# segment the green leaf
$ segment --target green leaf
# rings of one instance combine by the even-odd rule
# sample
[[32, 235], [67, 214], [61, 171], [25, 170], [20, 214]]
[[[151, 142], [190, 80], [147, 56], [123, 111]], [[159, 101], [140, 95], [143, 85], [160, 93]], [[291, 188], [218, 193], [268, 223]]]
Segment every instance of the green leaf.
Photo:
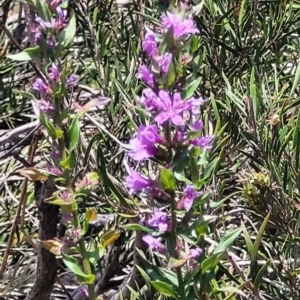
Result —
[[213, 253], [216, 254], [224, 253], [230, 246], [240, 234], [242, 231], [242, 229], [238, 228], [224, 235], [221, 239], [218, 245], [214, 250]]
[[68, 131], [69, 145], [69, 150], [72, 151], [78, 144], [80, 136], [80, 126], [78, 117], [76, 116], [72, 121], [72, 122]]
[[150, 229], [149, 228], [136, 223], [132, 223], [134, 224], [127, 224], [120, 226], [120, 227], [131, 230], [135, 230], [135, 231], [137, 230], [145, 232], [151, 233], [154, 231]]
[[267, 260], [267, 261], [262, 267], [258, 273], [255, 279], [254, 284], [254, 291], [257, 292], [259, 291], [259, 287], [262, 282], [262, 279], [265, 274], [270, 263], [270, 260]]
[[39, 18], [40, 16], [44, 21], [48, 22], [52, 21], [51, 15], [51, 11], [50, 11], [49, 7], [44, 0], [37, 0], [36, 3], [36, 5]]
[[251, 258], [250, 270], [251, 270], [253, 276], [256, 268], [257, 262], [257, 256], [259, 248], [262, 238], [264, 232], [268, 222], [271, 213], [270, 211], [261, 225], [254, 243]]
[[199, 77], [199, 78], [190, 83], [187, 87], [182, 93], [181, 98], [182, 96], [182, 100], [188, 99], [192, 97], [194, 94], [200, 83], [202, 79], [202, 77]]
[[76, 164], [76, 155], [74, 151], [70, 151], [72, 152], [62, 160], [60, 161], [60, 165], [65, 171], [65, 169], [69, 169], [69, 170], [74, 168]]
[[216, 291], [221, 292], [225, 292], [226, 294], [230, 293], [232, 294], [225, 299], [229, 299], [228, 300], [232, 298], [234, 294], [238, 294], [244, 296], [246, 299], [247, 297], [247, 295], [241, 290], [244, 286], [244, 285], [245, 284], [241, 285], [241, 289], [235, 287], [231, 286], [216, 288], [215, 289]]
[[160, 181], [162, 184], [165, 190], [171, 192], [169, 191], [174, 191], [176, 186], [176, 181], [174, 176], [172, 172], [169, 170], [165, 168], [163, 168], [160, 173]]
[[74, 258], [63, 253], [63, 260], [65, 264], [72, 272], [78, 276], [78, 278], [82, 284], [91, 284], [93, 283], [95, 279], [95, 275], [91, 274], [85, 274], [82, 270], [78, 263], [77, 259]]
[[223, 255], [223, 253], [216, 253], [218, 254], [214, 254], [204, 260], [201, 264], [201, 273], [204, 274], [209, 270], [210, 270], [216, 266], [220, 261]]
[[243, 231], [246, 244], [247, 249], [249, 254], [251, 255], [249, 256], [252, 256], [253, 248], [253, 244], [251, 240], [251, 238], [243, 222], [241, 222], [241, 227]]
[[290, 91], [289, 96], [289, 97], [293, 97], [295, 95], [293, 95], [295, 91], [296, 87], [298, 87], [298, 85], [300, 78], [300, 62], [299, 62], [297, 67], [296, 69], [293, 85]]
[[121, 233], [121, 231], [117, 229], [113, 230], [111, 230], [107, 232], [104, 233], [101, 238], [101, 242], [104, 247], [105, 245], [105, 247], [110, 245], [120, 237]]
[[173, 289], [172, 285], [168, 284], [164, 282], [160, 281], [156, 280], [158, 281], [152, 281], [150, 282], [152, 285], [156, 290], [157, 291], [162, 294], [169, 297], [174, 297], [172, 298], [178, 299], [178, 298], [175, 293]]
[[36, 46], [34, 47], [26, 48], [25, 50], [19, 53], [6, 55], [7, 58], [17, 61], [29, 61], [34, 59], [37, 58], [40, 52], [40, 46]]
[[43, 126], [44, 127], [51, 138], [55, 139], [57, 138], [59, 133], [57, 131], [52, 122], [49, 121], [45, 119], [45, 117], [43, 113], [41, 113], [40, 116], [40, 121]]
[[173, 64], [170, 64], [168, 71], [165, 77], [165, 81], [167, 88], [172, 88], [175, 82], [176, 76], [175, 70]]
[[65, 49], [71, 46], [76, 33], [76, 19], [75, 14], [76, 13], [72, 12], [69, 23], [67, 27], [61, 31], [58, 37], [58, 43]]

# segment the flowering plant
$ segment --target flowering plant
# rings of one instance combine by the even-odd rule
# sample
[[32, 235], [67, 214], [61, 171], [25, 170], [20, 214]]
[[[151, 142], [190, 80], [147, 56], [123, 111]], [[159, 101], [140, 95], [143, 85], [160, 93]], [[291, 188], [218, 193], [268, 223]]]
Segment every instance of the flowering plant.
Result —
[[[161, 20], [162, 29], [159, 33], [147, 28], [142, 44], [142, 49], [148, 56], [150, 64], [139, 65], [136, 76], [145, 86], [138, 99], [148, 123], [140, 125], [135, 135], [127, 145], [128, 157], [132, 165], [138, 164], [137, 167], [127, 167], [128, 175], [125, 180], [130, 194], [139, 194], [141, 201], [135, 208], [138, 213], [138, 223], [127, 224], [124, 228], [135, 230], [137, 235], [142, 232], [142, 241], [149, 249], [155, 263], [148, 261], [144, 252], [139, 249], [135, 249], [142, 259], [142, 264], [137, 266], [145, 282], [149, 283], [159, 293], [174, 299], [193, 299], [205, 291], [210, 273], [220, 260], [226, 249], [240, 231], [231, 232], [230, 238], [225, 237], [209, 258], [205, 256], [205, 234], [209, 229], [208, 224], [215, 218], [203, 215], [208, 195], [203, 188], [215, 162], [209, 163], [209, 150], [213, 148], [213, 134], [206, 134], [208, 126], [201, 119], [202, 107], [208, 100], [195, 95], [201, 80], [189, 72], [189, 63], [193, 58], [192, 43], [198, 43], [200, 33], [192, 17], [192, 8], [181, 6], [162, 15]], [[49, 1], [37, 0], [35, 7], [37, 16], [32, 24], [31, 37], [34, 46], [9, 57], [16, 60], [32, 60], [41, 65], [37, 78], [32, 82], [32, 90], [40, 95], [36, 98], [32, 95], [37, 104], [39, 118], [45, 134], [51, 145], [51, 164], [43, 169], [31, 168], [22, 170], [22, 174], [33, 180], [51, 182], [55, 187], [48, 197], [39, 203], [40, 211], [45, 211], [44, 205], [59, 206], [61, 215], [61, 224], [65, 232], [59, 237], [52, 233], [45, 238], [40, 237], [40, 245], [54, 255], [61, 255], [66, 266], [75, 273], [79, 282], [88, 288], [82, 288], [82, 297], [92, 300], [96, 299], [95, 285], [96, 275], [94, 262], [104, 247], [89, 249], [84, 238], [89, 223], [95, 216], [95, 210], [87, 210], [82, 219], [79, 213], [79, 202], [84, 200], [99, 180], [99, 172], [87, 172], [80, 177], [76, 173], [78, 147], [83, 114], [93, 105], [104, 105], [105, 101], [97, 100], [81, 105], [68, 96], [80, 80], [79, 76], [68, 73], [63, 53], [72, 43], [76, 30], [75, 14], [67, 11], [68, 1]], [[150, 160], [154, 162], [154, 177], [138, 171], [140, 165]], [[56, 273], [56, 263], [49, 277], [49, 282], [53, 285]], [[58, 211], [54, 211], [54, 218], [58, 219]]]

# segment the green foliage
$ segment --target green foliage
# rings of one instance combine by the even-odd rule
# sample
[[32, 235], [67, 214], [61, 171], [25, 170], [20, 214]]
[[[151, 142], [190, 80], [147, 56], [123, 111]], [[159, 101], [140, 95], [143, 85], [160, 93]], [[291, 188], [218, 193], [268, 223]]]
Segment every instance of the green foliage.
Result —
[[[300, 101], [299, 90], [300, 69], [299, 59], [300, 47], [299, 38], [300, 14], [298, 1], [246, 1], [209, 0], [199, 3], [195, 0], [193, 4], [202, 6], [195, 18], [202, 35], [191, 40], [190, 54], [192, 59], [188, 80], [189, 84], [182, 98], [187, 98], [194, 93], [209, 99], [202, 107], [201, 115], [206, 126], [203, 132], [215, 135], [215, 146], [209, 154], [179, 153], [173, 176], [180, 182], [200, 186], [208, 196], [200, 198], [190, 217], [199, 219], [195, 229], [184, 228], [188, 233], [185, 237], [205, 250], [198, 263], [199, 267], [189, 274], [186, 269], [187, 299], [243, 299], [254, 295], [268, 299], [299, 299], [299, 290], [296, 283], [299, 278], [299, 268], [296, 255], [299, 239], [299, 176], [300, 156], [299, 131], [300, 119], [298, 111]], [[92, 89], [111, 99], [106, 108], [85, 112], [88, 123], [80, 133], [78, 117], [73, 119], [68, 131], [70, 153], [65, 158], [63, 168], [78, 166], [75, 180], [84, 168], [96, 170], [103, 190], [92, 193], [83, 206], [93, 204], [99, 212], [106, 212], [113, 207], [124, 207], [130, 211], [119, 212], [124, 216], [132, 216], [133, 199], [125, 199], [116, 183], [122, 183], [124, 176], [122, 145], [140, 124], [148, 124], [147, 116], [138, 106], [136, 100], [141, 93], [142, 85], [136, 80], [135, 75], [139, 60], [142, 56], [140, 36], [144, 25], [149, 27], [157, 25], [157, 17], [166, 8], [160, 3], [149, 1], [142, 10], [137, 3], [127, 5], [120, 10], [110, 1], [104, 4], [94, 0], [85, 11], [76, 5], [68, 27], [63, 31], [57, 53], [63, 53], [70, 64], [67, 74], [73, 71], [80, 75], [80, 91], [76, 90], [75, 96], [85, 105], [92, 95], [85, 96], [83, 92]], [[28, 86], [35, 75], [29, 65], [18, 65], [11, 61], [29, 61], [39, 55], [40, 50], [35, 47], [0, 56], [1, 127], [13, 128], [27, 121], [33, 114]], [[160, 258], [143, 258], [146, 267], [138, 267], [153, 298], [158, 300], [158, 291], [161, 295], [159, 299], [176, 298], [176, 277], [172, 270], [165, 274], [158, 265]], [[19, 200], [21, 179], [16, 178], [14, 186], [1, 184], [1, 220], [6, 228], [1, 234], [1, 242], [7, 243], [9, 229], [17, 208], [17, 202], [11, 201], [11, 193]], [[86, 276], [72, 257], [65, 260], [66, 265], [74, 271], [82, 282], [89, 282], [94, 279]], [[164, 168], [161, 172], [161, 180], [167, 190], [175, 190], [175, 179]], [[60, 137], [63, 133], [41, 116], [41, 122], [52, 138]], [[25, 233], [31, 235], [37, 230], [33, 212], [31, 217], [26, 219]], [[16, 160], [3, 162], [1, 173], [7, 174], [18, 166]], [[175, 78], [181, 71], [170, 68], [165, 84], [172, 87]], [[120, 226], [126, 230], [147, 230], [141, 225], [134, 222]], [[29, 247], [21, 234], [13, 240], [19, 247]], [[38, 159], [42, 157], [48, 144], [46, 140], [41, 143]], [[42, 5], [43, 1], [39, 1], [39, 9], [49, 21], [49, 15]], [[193, 167], [188, 174], [184, 173], [184, 168], [189, 162]], [[2, 49], [7, 38], [0, 32]], [[105, 251], [96, 247], [100, 259]], [[89, 129], [98, 136], [91, 138]], [[120, 222], [126, 222], [128, 217], [123, 217]], [[78, 148], [75, 157], [72, 151]], [[144, 297], [137, 293], [138, 300]], [[117, 233], [111, 229], [105, 232]], [[30, 184], [29, 193], [34, 189]], [[16, 89], [23, 93], [14, 93]]]

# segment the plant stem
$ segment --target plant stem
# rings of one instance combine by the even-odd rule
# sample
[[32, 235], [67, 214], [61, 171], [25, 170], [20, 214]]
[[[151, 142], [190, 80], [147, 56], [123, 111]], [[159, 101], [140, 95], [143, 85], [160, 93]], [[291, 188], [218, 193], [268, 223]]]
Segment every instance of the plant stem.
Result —
[[[175, 258], [175, 259], [179, 259], [176, 251], [177, 229], [176, 210], [176, 206], [175, 193], [173, 190], [171, 193], [170, 191], [171, 207], [171, 218], [172, 228], [170, 240], [170, 250], [171, 256]], [[176, 270], [178, 279], [179, 289], [180, 296], [181, 300], [185, 300], [184, 286], [182, 273], [180, 268], [179, 266]], [[164, 126], [164, 130], [165, 138], [168, 144], [172, 143], [171, 142], [171, 125], [169, 120], [168, 122], [166, 122]], [[173, 158], [172, 155], [172, 151], [170, 148], [169, 153], [169, 162], [171, 162]]]
[[[81, 235], [78, 242], [79, 246], [79, 250], [82, 256], [83, 262], [84, 273], [88, 275], [92, 275], [92, 273], [89, 260], [88, 261], [84, 240], [82, 236]], [[75, 203], [76, 207], [76, 208], [73, 212], [73, 217], [74, 227], [79, 229], [79, 233], [81, 231], [80, 228], [79, 215], [78, 217], [77, 205]], [[95, 300], [96, 298], [94, 287], [94, 283], [90, 283], [92, 284], [88, 284], [89, 298], [91, 300]]]
[[[64, 171], [65, 185], [72, 198], [72, 203], [74, 203], [72, 209], [73, 220], [74, 228], [78, 230], [81, 235], [81, 227], [78, 213], [78, 209], [75, 198], [72, 191], [72, 186], [70, 170], [67, 167]], [[92, 272], [89, 260], [87, 254], [83, 237], [80, 235], [78, 242], [79, 246], [79, 251], [82, 257], [84, 273], [88, 275], [92, 275]], [[55, 99], [55, 114], [54, 121], [59, 130], [62, 130], [62, 124], [60, 108], [60, 99]], [[62, 137], [58, 139], [59, 148], [62, 158], [62, 159], [66, 159], [67, 155], [66, 149], [66, 144], [64, 134]], [[91, 300], [95, 300], [96, 298], [94, 287], [94, 283], [90, 283], [92, 284], [88, 284], [89, 298]]]
[[[172, 228], [170, 241], [171, 243], [171, 256], [172, 256], [176, 259], [178, 259], [178, 256], [176, 250], [177, 227], [176, 212], [176, 207], [175, 194], [173, 191], [170, 195], [171, 201], [171, 216]], [[181, 267], [177, 267], [176, 270], [178, 281], [180, 299], [183, 300], [185, 299], [184, 285], [183, 278], [181, 270]]]

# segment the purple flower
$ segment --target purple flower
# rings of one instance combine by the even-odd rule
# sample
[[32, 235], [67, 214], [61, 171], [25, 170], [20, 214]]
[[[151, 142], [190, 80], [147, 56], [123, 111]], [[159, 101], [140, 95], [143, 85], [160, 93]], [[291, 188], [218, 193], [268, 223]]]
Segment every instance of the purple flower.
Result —
[[150, 187], [152, 184], [152, 180], [148, 178], [146, 178], [139, 173], [135, 171], [132, 170], [128, 176], [127, 175], [126, 182], [130, 193], [134, 193], [146, 188]]
[[61, 216], [61, 220], [60, 222], [66, 226], [69, 225], [67, 224], [73, 220], [73, 216], [72, 213], [68, 212], [62, 212]]
[[50, 35], [48, 36], [47, 36], [46, 40], [47, 44], [50, 48], [54, 48], [54, 47], [56, 44], [56, 40], [55, 36], [51, 35]]
[[201, 248], [197, 248], [195, 249], [191, 249], [189, 255], [190, 258], [194, 258], [194, 259], [199, 257], [202, 253], [203, 252]]
[[174, 143], [183, 142], [185, 139], [185, 126], [179, 126], [176, 130], [174, 134], [172, 142]]
[[143, 240], [148, 246], [161, 253], [164, 251], [164, 246], [160, 243], [158, 239], [153, 237], [153, 236], [150, 235], [146, 235], [142, 238]]
[[44, 93], [51, 94], [52, 92], [51, 88], [40, 78], [37, 78], [33, 83], [32, 88], [35, 90], [41, 92], [39, 93]]
[[57, 9], [58, 5], [60, 5], [62, 2], [62, 0], [50, 0], [49, 6], [52, 11], [55, 11]]
[[40, 43], [41, 38], [42, 34], [41, 27], [36, 24], [32, 25], [30, 29], [32, 34], [33, 34], [34, 44], [36, 45]]
[[155, 56], [157, 53], [157, 44], [155, 35], [151, 32], [147, 32], [145, 35], [144, 41], [142, 43], [142, 47], [145, 52], [149, 55], [151, 56]]
[[55, 176], [58, 176], [59, 177], [63, 175], [63, 172], [55, 166], [48, 166], [47, 169], [47, 171], [51, 174]]
[[54, 63], [53, 62], [50, 68], [49, 67], [49, 72], [48, 74], [51, 79], [56, 82], [59, 82], [60, 78], [60, 73], [56, 64]]
[[194, 122], [193, 127], [195, 130], [200, 131], [203, 129], [203, 122], [199, 120], [198, 120]]
[[37, 17], [36, 16], [35, 22], [36, 20], [36, 24], [37, 22], [44, 30], [53, 28], [53, 23], [51, 22], [47, 22], [42, 19], [43, 18]]
[[58, 31], [63, 28], [65, 27], [65, 25], [67, 14], [67, 10], [62, 10], [61, 7], [58, 6], [56, 10], [58, 18], [55, 22], [54, 27], [57, 31]]
[[211, 149], [212, 147], [211, 143], [214, 137], [212, 136], [206, 136], [204, 137], [197, 138], [195, 139], [190, 141], [191, 144], [195, 146], [200, 147], [204, 149]]
[[190, 100], [192, 104], [191, 109], [192, 107], [192, 113], [193, 115], [197, 115], [200, 114], [200, 106], [204, 103], [204, 99], [200, 97], [201, 98], [196, 98], [192, 97], [191, 99], [190, 97]]
[[59, 194], [61, 199], [67, 202], [71, 201], [70, 200], [70, 194], [65, 190], [63, 191]]
[[139, 100], [140, 100], [141, 104], [148, 110], [146, 111], [157, 111], [161, 109], [161, 103], [162, 103], [159, 97], [154, 93], [152, 89], [148, 88], [146, 88], [145, 90], [144, 88], [142, 95]]
[[155, 207], [154, 212], [152, 218], [147, 222], [149, 226], [154, 227], [152, 228], [158, 229], [159, 232], [163, 233], [167, 231], [170, 226], [170, 223], [166, 213], [163, 212], [156, 208]]
[[155, 125], [151, 125], [147, 126], [140, 126], [138, 130], [137, 137], [134, 138], [130, 140], [129, 146], [133, 149], [129, 151], [129, 156], [135, 160], [141, 160], [152, 157], [157, 153], [156, 143], [161, 143], [163, 139], [159, 136], [157, 126]]
[[155, 121], [159, 123], [159, 124], [163, 124], [165, 122], [170, 119], [173, 123], [175, 125], [183, 125], [184, 123], [181, 113], [185, 110], [190, 108], [192, 102], [188, 101], [181, 101], [181, 97], [179, 93], [175, 93], [172, 98], [172, 100], [168, 92], [162, 90], [162, 91], [159, 92], [159, 96], [162, 102], [162, 112], [158, 114], [155, 118]]
[[202, 193], [195, 190], [193, 186], [187, 185], [183, 193], [183, 197], [181, 199], [178, 204], [178, 208], [180, 209], [184, 208], [188, 212], [191, 208], [195, 199], [195, 198], [199, 197]]
[[170, 53], [166, 53], [163, 55], [156, 58], [158, 59], [156, 59], [159, 66], [162, 72], [166, 74], [168, 72], [169, 66], [172, 61], [172, 54]]
[[189, 17], [185, 19], [183, 19], [183, 17], [178, 14], [174, 14], [169, 12], [168, 11], [166, 15], [162, 17], [162, 24], [164, 28], [171, 29], [172, 27], [173, 31], [174, 37], [179, 38], [184, 36], [188, 34], [195, 34], [199, 33], [199, 31], [196, 27], [195, 22]]
[[88, 291], [86, 287], [80, 287], [80, 291], [81, 295], [83, 298], [83, 300], [88, 300], [89, 299], [89, 295]]
[[39, 108], [42, 113], [44, 113], [48, 114], [53, 112], [54, 110], [54, 108], [51, 102], [43, 99], [39, 101]]
[[74, 74], [72, 74], [72, 75], [68, 77], [66, 81], [67, 87], [71, 87], [79, 80], [79, 76], [78, 76]]
[[143, 81], [150, 86], [153, 86], [154, 84], [154, 78], [153, 74], [149, 68], [145, 65], [140, 65], [142, 66], [139, 66], [138, 72], [135, 77]]

